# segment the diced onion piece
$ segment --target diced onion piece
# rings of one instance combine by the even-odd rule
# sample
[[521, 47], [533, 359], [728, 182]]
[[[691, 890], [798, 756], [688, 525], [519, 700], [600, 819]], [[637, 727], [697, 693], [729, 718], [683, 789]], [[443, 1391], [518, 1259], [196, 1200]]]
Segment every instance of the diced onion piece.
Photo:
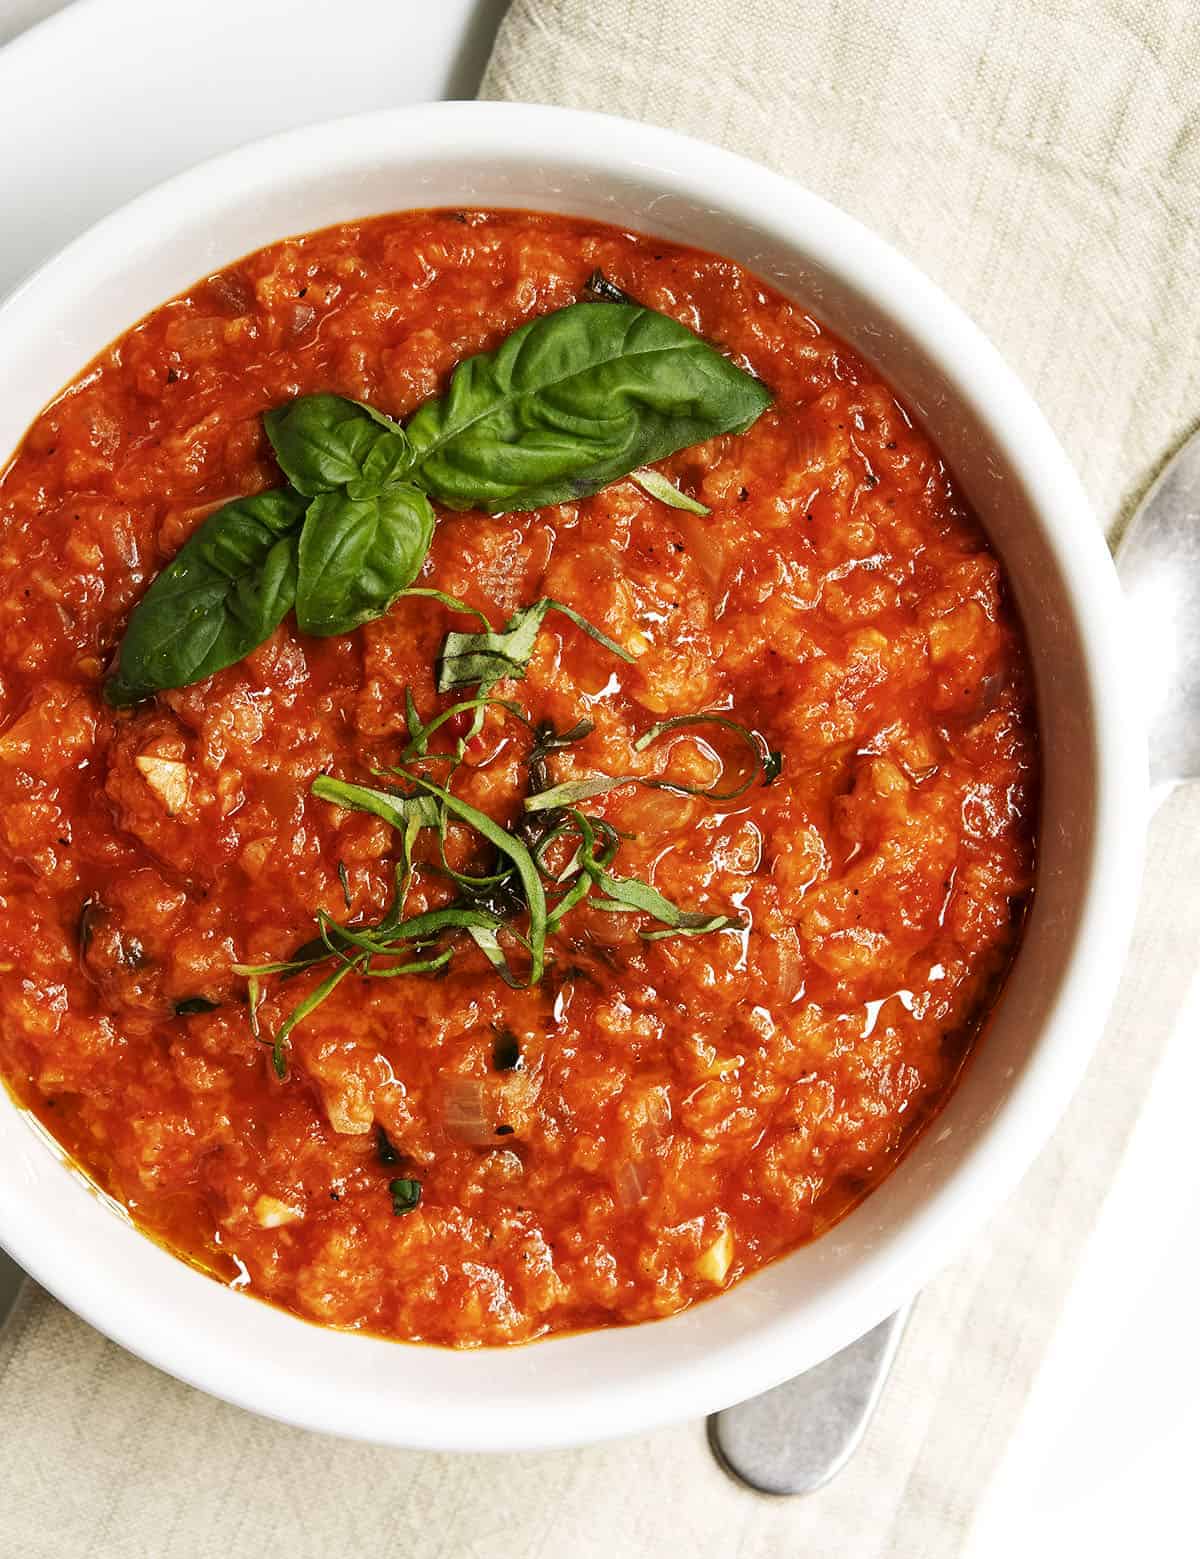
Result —
[[726, 553], [711, 522], [707, 523], [702, 521], [684, 518], [680, 523], [687, 549], [711, 585], [718, 586], [723, 578], [726, 564]]
[[623, 1206], [628, 1209], [637, 1205], [645, 1199], [647, 1188], [644, 1168], [633, 1160], [625, 1160], [620, 1165], [616, 1174], [616, 1187], [618, 1196]]
[[453, 1076], [448, 1079], [444, 1104], [444, 1122], [448, 1133], [461, 1141], [477, 1146], [491, 1144], [495, 1139], [495, 1123], [490, 1118], [490, 1103], [483, 1079]]
[[802, 950], [796, 930], [789, 924], [781, 927], [762, 947], [760, 956], [763, 975], [772, 997], [780, 1004], [792, 1002], [803, 991], [805, 974]]
[[152, 791], [158, 796], [170, 817], [178, 814], [187, 803], [190, 781], [187, 765], [180, 761], [149, 755], [135, 757], [135, 765]]
[[304, 1220], [304, 1211], [267, 1194], [261, 1194], [254, 1204], [254, 1215], [257, 1222], [263, 1228], [276, 1228]]
[[355, 1079], [359, 1088], [350, 1087], [345, 1089], [322, 1088], [322, 1093], [327, 1117], [335, 1132], [342, 1135], [366, 1135], [374, 1126], [374, 1109], [371, 1100], [367, 1097], [359, 1079]]
[[701, 1254], [695, 1264], [696, 1274], [703, 1279], [716, 1285], [723, 1284], [731, 1266], [734, 1252], [734, 1239], [731, 1231], [726, 1227]]
[[672, 1116], [669, 1092], [665, 1086], [656, 1086], [647, 1090], [637, 1102], [631, 1113], [631, 1140], [635, 1156], [642, 1157], [652, 1156], [664, 1138]]
[[814, 425], [808, 424], [797, 432], [789, 466], [795, 470], [807, 470], [824, 463], [826, 456], [825, 440], [821, 436]]
[[474, 1146], [497, 1146], [526, 1126], [528, 1114], [536, 1098], [539, 1086], [536, 1080], [525, 1072], [510, 1072], [499, 1078], [491, 1077], [483, 1079], [451, 1075], [447, 1080], [443, 1111], [443, 1119], [447, 1132], [458, 1140]]

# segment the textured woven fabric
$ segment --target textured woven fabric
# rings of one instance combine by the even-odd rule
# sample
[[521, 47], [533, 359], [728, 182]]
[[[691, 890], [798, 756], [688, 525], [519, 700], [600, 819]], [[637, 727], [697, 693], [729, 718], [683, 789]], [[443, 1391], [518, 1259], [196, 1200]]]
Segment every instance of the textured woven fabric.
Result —
[[[0, 1342], [0, 1501], [3, 1553], [21, 1557], [332, 1559], [359, 1552], [441, 1559], [505, 1552], [514, 1559], [634, 1559], [654, 1555], [764, 1559], [810, 1553], [829, 1559], [948, 1559], [970, 1553], [972, 1521], [1002, 1455], [1191, 973], [1200, 936], [1200, 795], [1180, 793], [1156, 822], [1133, 956], [1107, 1036], [1069, 1116], [1016, 1197], [964, 1259], [923, 1294], [879, 1413], [855, 1462], [831, 1487], [807, 1501], [765, 1500], [737, 1488], [713, 1467], [698, 1423], [597, 1450], [497, 1458], [407, 1454], [354, 1446], [276, 1427], [202, 1396], [134, 1360], [35, 1291]], [[785, 171], [856, 214], [910, 255], [978, 320], [1035, 393], [1077, 464], [1103, 523], [1113, 531], [1164, 456], [1195, 424], [1200, 408], [1197, 190], [1200, 178], [1195, 62], [1200, 56], [1200, 17], [1190, 1], [867, 0], [517, 0], [498, 40], [483, 95], [563, 103], [631, 115], [713, 139]]]

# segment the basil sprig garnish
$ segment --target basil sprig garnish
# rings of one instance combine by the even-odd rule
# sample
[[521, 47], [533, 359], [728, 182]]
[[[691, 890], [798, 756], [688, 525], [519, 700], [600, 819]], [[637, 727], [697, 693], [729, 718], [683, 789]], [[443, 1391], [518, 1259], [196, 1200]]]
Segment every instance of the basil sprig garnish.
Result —
[[[705, 513], [704, 508], [649, 468], [653, 462], [711, 437], [746, 431], [772, 401], [767, 388], [678, 322], [628, 300], [580, 302], [533, 319], [513, 332], [495, 351], [475, 355], [455, 368], [446, 394], [420, 408], [405, 428], [370, 406], [330, 393], [304, 396], [264, 414], [265, 429], [289, 486], [233, 502], [211, 515], [148, 589], [130, 619], [105, 696], [118, 705], [203, 679], [241, 659], [268, 636], [293, 606], [300, 631], [320, 636], [346, 633], [382, 614], [417, 577], [435, 527], [430, 497], [449, 507], [503, 513], [584, 497], [629, 474], [663, 502]], [[541, 625], [531, 617], [508, 624], [499, 637], [514, 635], [515, 650], [498, 645], [488, 653], [520, 663], [523, 638]], [[532, 615], [558, 604], [535, 603]]]

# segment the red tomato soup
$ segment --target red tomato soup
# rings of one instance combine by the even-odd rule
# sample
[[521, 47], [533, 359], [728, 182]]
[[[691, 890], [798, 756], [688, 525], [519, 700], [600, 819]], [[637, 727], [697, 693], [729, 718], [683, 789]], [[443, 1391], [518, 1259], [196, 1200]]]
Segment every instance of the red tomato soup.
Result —
[[[1012, 960], [1033, 881], [1039, 753], [1028, 663], [1001, 567], [934, 447], [873, 369], [793, 303], [729, 260], [590, 222], [516, 212], [407, 212], [290, 239], [249, 256], [156, 310], [103, 353], [34, 423], [0, 484], [0, 1067], [12, 1092], [148, 1234], [213, 1276], [314, 1321], [411, 1340], [469, 1347], [671, 1315], [826, 1231], [885, 1176], [947, 1097]], [[498, 683], [492, 706], [453, 717], [428, 744], [462, 752], [423, 771], [511, 830], [531, 790], [604, 775], [676, 781], [674, 790], [629, 783], [577, 803], [617, 855], [612, 867], [720, 928], [654, 939], [654, 916], [587, 896], [547, 937], [544, 977], [524, 989], [521, 906], [500, 940], [519, 988], [508, 986], [467, 931], [451, 931], [444, 968], [402, 978], [347, 977], [289, 1034], [278, 1076], [271, 1041], [335, 963], [251, 981], [234, 967], [287, 960], [312, 937], [318, 912], [351, 926], [378, 922], [396, 889], [400, 830], [311, 794], [319, 774], [371, 785], [406, 752], [408, 695], [423, 722], [471, 694], [434, 688], [445, 634], [479, 627], [432, 596], [408, 596], [353, 633], [309, 638], [290, 615], [250, 656], [201, 682], [115, 709], [101, 690], [133, 607], [203, 519], [224, 502], [281, 484], [261, 414], [303, 393], [335, 391], [403, 420], [445, 388], [452, 369], [534, 317], [576, 301], [596, 267], [634, 299], [681, 322], [772, 389], [775, 402], [746, 433], [718, 436], [659, 462], [658, 470], [711, 513], [682, 512], [625, 478], [580, 501], [500, 516], [442, 508], [418, 584], [459, 598], [498, 624], [545, 595], [571, 607], [626, 652], [626, 662], [557, 611], [538, 630], [525, 677]], [[457, 819], [417, 833], [407, 915], [445, 907], [461, 895], [453, 870], [495, 876], [497, 859], [479, 833]], [[563, 835], [541, 852], [550, 892], [579, 840]], [[682, 723], [637, 746], [658, 723], [714, 710], [744, 730]], [[756, 754], [761, 772], [733, 799], [720, 793]], [[577, 733], [531, 763], [537, 732]]]

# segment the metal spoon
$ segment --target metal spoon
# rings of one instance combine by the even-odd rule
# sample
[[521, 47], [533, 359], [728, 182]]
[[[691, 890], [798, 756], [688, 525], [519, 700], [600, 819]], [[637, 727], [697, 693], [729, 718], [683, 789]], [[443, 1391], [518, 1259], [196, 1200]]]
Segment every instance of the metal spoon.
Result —
[[[1143, 646], [1142, 684], [1145, 689], [1153, 804], [1157, 806], [1176, 785], [1200, 777], [1200, 436], [1197, 432], [1168, 462], [1131, 520], [1117, 552], [1117, 567], [1132, 619], [1131, 644]], [[736, 1479], [764, 1493], [809, 1494], [830, 1481], [849, 1461], [862, 1439], [890, 1372], [911, 1305], [816, 1367], [770, 1391], [709, 1417], [709, 1443], [719, 1464]]]

